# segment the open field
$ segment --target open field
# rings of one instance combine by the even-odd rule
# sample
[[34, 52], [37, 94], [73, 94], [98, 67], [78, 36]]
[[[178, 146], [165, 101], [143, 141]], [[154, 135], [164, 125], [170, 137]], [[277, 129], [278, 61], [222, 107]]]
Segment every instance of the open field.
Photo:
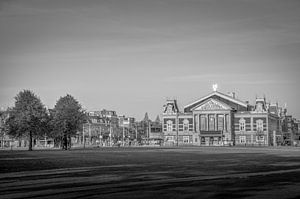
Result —
[[206, 147], [164, 148], [144, 148], [113, 148], [77, 149], [69, 151], [49, 150], [29, 151], [0, 151], [0, 198], [113, 198], [249, 198], [300, 198], [300, 148], [268, 148]]

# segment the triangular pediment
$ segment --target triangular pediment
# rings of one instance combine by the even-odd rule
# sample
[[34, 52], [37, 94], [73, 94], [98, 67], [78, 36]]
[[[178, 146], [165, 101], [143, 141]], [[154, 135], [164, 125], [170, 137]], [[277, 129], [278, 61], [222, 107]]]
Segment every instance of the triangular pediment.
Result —
[[218, 101], [228, 106], [232, 109], [239, 110], [247, 110], [248, 108], [248, 104], [245, 102], [239, 100], [228, 95], [226, 95], [217, 91], [213, 92], [208, 95], [199, 99], [189, 104], [184, 107], [184, 112], [189, 112], [193, 110], [209, 100], [209, 99], [213, 99]]
[[191, 110], [203, 111], [214, 110], [231, 110], [231, 107], [226, 104], [215, 99], [211, 99], [213, 98], [209, 99], [200, 104]]

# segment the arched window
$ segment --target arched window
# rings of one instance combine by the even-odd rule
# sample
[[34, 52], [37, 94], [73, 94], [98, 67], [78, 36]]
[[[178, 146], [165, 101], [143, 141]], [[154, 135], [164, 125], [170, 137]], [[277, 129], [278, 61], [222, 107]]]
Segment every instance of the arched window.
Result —
[[263, 120], [257, 120], [256, 123], [257, 131], [262, 132], [263, 130]]
[[200, 118], [200, 130], [205, 131], [207, 130], [207, 123], [206, 116], [205, 115], [201, 115]]
[[215, 129], [215, 119], [214, 115], [209, 115], [209, 131], [214, 131]]
[[183, 127], [184, 131], [189, 131], [189, 121], [186, 119], [184, 119], [183, 123]]
[[245, 119], [241, 118], [239, 121], [239, 131], [245, 131]]
[[167, 123], [167, 131], [169, 131], [169, 132], [173, 130], [172, 128], [173, 124], [174, 123], [170, 120], [168, 120]]

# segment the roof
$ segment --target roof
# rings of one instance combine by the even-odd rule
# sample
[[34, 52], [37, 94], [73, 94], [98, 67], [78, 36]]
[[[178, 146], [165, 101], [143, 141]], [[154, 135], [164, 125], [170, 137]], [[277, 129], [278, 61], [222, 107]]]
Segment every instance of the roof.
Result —
[[213, 96], [216, 95], [225, 99], [233, 102], [242, 106], [247, 107], [248, 105], [247, 103], [237, 99], [230, 96], [217, 91], [215, 91], [211, 93], [206, 96], [203, 97], [183, 107], [185, 108], [189, 107], [204, 100]]

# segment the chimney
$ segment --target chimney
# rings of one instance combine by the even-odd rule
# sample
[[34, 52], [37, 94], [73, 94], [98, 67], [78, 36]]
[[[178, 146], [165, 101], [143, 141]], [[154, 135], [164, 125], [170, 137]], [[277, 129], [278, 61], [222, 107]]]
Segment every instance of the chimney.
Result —
[[232, 92], [232, 96], [235, 100], [235, 92]]
[[228, 95], [235, 99], [235, 92], [228, 92]]

